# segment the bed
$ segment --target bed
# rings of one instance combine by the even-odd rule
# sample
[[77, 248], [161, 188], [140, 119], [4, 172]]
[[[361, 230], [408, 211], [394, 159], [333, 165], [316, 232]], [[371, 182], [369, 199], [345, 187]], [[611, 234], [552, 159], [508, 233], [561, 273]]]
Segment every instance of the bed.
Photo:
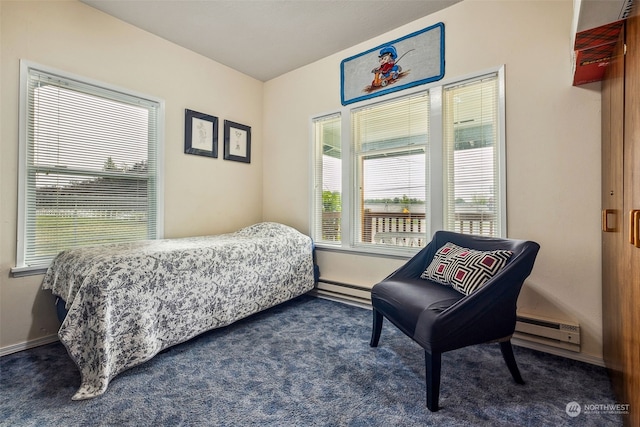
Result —
[[260, 223], [229, 234], [189, 238], [157, 240], [95, 246], [61, 252], [53, 261], [43, 280], [43, 287], [64, 301], [66, 315], [57, 334], [81, 372], [81, 386], [72, 399], [81, 400], [99, 396], [107, 390], [109, 381], [121, 372], [148, 360], [164, 349], [190, 339], [206, 331], [227, 325], [255, 313], [296, 297], [312, 289], [314, 285], [313, 243], [309, 237], [285, 225], [274, 223]]

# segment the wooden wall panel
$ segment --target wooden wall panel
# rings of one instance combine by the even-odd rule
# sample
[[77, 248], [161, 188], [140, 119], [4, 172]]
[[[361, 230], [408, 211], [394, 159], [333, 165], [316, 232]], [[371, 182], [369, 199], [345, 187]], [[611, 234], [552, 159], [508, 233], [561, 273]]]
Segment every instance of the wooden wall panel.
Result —
[[[629, 238], [639, 225], [631, 221], [633, 210], [640, 210], [640, 19], [637, 8], [632, 17], [627, 19], [621, 38], [602, 85], [602, 197], [603, 219], [602, 259], [603, 315], [603, 352], [606, 365], [610, 373], [618, 404], [629, 404], [629, 413], [623, 417], [626, 426], [640, 426], [640, 248]], [[626, 55], [622, 54], [626, 43]]]
[[623, 231], [623, 164], [624, 108], [624, 31], [622, 31], [617, 45], [607, 69], [605, 78], [602, 83], [602, 187], [602, 249], [603, 259], [602, 268], [603, 338], [603, 355], [610, 374], [615, 393], [619, 397], [624, 393], [623, 386], [622, 320], [619, 314], [619, 305], [622, 300], [621, 289], [619, 288], [624, 236]]
[[[624, 157], [624, 206], [626, 218], [627, 232], [639, 232], [640, 223], [632, 224], [630, 213], [635, 210], [640, 211], [640, 17], [637, 12], [634, 17], [628, 19], [626, 25], [625, 87]], [[630, 406], [629, 426], [640, 426], [640, 246], [640, 241], [633, 245], [626, 239], [626, 267], [628, 272], [623, 282], [624, 293], [621, 314], [624, 330], [623, 338], [624, 344], [625, 368], [624, 394]]]

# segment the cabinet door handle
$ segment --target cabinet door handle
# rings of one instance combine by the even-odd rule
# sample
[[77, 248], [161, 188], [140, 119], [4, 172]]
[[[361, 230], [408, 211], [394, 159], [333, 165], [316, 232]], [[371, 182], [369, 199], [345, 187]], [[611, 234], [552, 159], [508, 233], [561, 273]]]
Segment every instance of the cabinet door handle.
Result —
[[609, 215], [615, 215], [616, 210], [612, 209], [605, 209], [603, 210], [602, 211], [602, 231], [605, 232], [614, 232], [616, 231], [615, 224], [613, 227], [609, 227], [609, 223], [608, 219]]
[[636, 247], [640, 249], [640, 210], [631, 210], [630, 213], [629, 242]]

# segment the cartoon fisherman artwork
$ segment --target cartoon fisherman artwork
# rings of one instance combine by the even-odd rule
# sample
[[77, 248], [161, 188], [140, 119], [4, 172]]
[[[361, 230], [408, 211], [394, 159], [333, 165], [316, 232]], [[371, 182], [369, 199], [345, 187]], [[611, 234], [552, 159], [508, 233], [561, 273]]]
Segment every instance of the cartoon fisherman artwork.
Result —
[[398, 57], [396, 49], [393, 45], [389, 45], [380, 49], [378, 57], [379, 65], [371, 71], [374, 75], [374, 78], [370, 86], [365, 87], [364, 92], [371, 92], [375, 90], [386, 86], [407, 75], [410, 70], [402, 71], [402, 67], [397, 64], [406, 54], [414, 50], [414, 48], [406, 52], [399, 58]]

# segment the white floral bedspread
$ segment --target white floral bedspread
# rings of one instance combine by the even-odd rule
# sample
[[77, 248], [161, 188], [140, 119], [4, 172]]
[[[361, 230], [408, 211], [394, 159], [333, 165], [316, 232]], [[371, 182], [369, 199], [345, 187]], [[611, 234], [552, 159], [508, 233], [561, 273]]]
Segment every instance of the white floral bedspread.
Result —
[[67, 302], [68, 313], [57, 334], [81, 372], [81, 387], [71, 399], [78, 400], [95, 397], [105, 392], [111, 379], [121, 372], [148, 360], [165, 348], [183, 342], [211, 329], [224, 326], [245, 317], [300, 295], [313, 288], [314, 282], [311, 239], [290, 227], [275, 223], [260, 223], [229, 234], [191, 238], [159, 240], [97, 246], [66, 251], [57, 256], [44, 277], [43, 286]]

